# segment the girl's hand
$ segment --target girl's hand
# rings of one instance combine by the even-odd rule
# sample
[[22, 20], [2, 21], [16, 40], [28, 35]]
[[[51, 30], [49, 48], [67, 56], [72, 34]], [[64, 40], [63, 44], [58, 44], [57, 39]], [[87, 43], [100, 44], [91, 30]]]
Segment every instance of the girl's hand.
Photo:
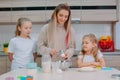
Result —
[[90, 63], [94, 66], [99, 66], [99, 63], [98, 62], [97, 62]]
[[52, 49], [50, 53], [51, 56], [53, 56], [57, 53], [56, 49]]

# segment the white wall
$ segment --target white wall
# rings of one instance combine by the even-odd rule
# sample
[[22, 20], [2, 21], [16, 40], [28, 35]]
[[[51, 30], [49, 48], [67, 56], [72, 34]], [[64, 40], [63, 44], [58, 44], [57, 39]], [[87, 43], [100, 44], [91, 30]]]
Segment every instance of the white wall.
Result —
[[116, 23], [115, 32], [115, 48], [120, 50], [120, 0], [119, 1], [119, 22]]
[[[76, 34], [76, 45], [77, 47], [75, 48], [80, 49], [81, 47], [81, 42], [83, 35], [90, 33], [94, 33], [96, 36], [98, 38], [103, 35], [111, 35], [110, 31], [111, 33], [111, 27], [110, 26], [112, 25], [108, 24], [72, 24], [73, 28], [74, 27]], [[9, 41], [13, 36], [14, 38], [14, 34], [16, 26], [14, 25], [0, 25], [0, 44], [2, 44], [6, 42], [10, 42]], [[33, 24], [33, 26], [31, 35], [32, 39], [33, 37], [36, 41], [39, 35], [40, 31], [40, 30], [43, 25], [44, 24], [41, 25], [37, 24]], [[2, 50], [2, 47], [0, 47], [0, 50]]]

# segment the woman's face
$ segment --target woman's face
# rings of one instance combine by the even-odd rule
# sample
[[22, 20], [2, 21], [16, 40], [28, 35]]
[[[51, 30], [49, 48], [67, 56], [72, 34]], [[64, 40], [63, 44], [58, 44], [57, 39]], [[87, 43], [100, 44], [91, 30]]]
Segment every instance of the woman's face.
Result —
[[19, 35], [26, 37], [28, 37], [31, 32], [32, 27], [32, 23], [28, 21], [24, 22], [20, 27], [18, 27], [21, 32], [21, 34]]
[[57, 15], [57, 22], [62, 25], [65, 25], [63, 24], [67, 21], [69, 14], [69, 12], [68, 11], [63, 9], [64, 10], [60, 10]]

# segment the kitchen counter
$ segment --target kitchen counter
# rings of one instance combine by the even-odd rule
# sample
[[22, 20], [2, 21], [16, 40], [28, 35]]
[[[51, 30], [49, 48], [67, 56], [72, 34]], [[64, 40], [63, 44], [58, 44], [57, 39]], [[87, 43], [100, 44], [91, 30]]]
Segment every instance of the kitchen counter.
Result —
[[[107, 55], [112, 56], [120, 56], [120, 51], [117, 51], [113, 52], [102, 52], [104, 56], [109, 56]], [[0, 56], [8, 56], [8, 54], [7, 54], [2, 51], [0, 51]], [[75, 54], [72, 56], [78, 56], [76, 55], [80, 52], [77, 50], [75, 50]], [[41, 57], [41, 55], [38, 55], [38, 57]]]
[[[120, 71], [116, 69], [112, 68], [109, 70], [105, 69], [107, 70], [102, 70], [90, 71], [92, 72], [88, 71], [89, 72], [85, 71], [87, 72], [82, 71], [78, 71], [79, 68], [71, 68], [67, 69], [67, 70], [60, 73], [54, 73], [56, 74], [52, 73], [47, 73], [39, 72], [33, 77], [35, 77], [34, 80], [41, 80], [39, 79], [46, 80], [77, 80], [81, 79], [86, 80], [116, 80], [112, 78], [112, 75], [115, 74], [120, 74]], [[19, 69], [17, 70], [11, 71], [0, 76], [0, 78], [1, 80], [5, 80], [6, 77], [12, 77], [15, 79], [13, 80], [17, 80], [19, 75], [20, 77], [21, 75], [23, 76], [27, 76], [27, 70], [25, 69]]]
[[2, 51], [0, 51], [0, 56], [7, 56], [9, 54], [7, 54]]
[[[106, 64], [107, 67], [113, 67], [120, 70], [120, 64], [119, 66], [120, 60], [120, 52], [116, 51], [118, 52], [103, 52], [104, 57]], [[7, 72], [10, 70], [10, 61], [8, 60], [8, 56], [6, 53], [5, 55], [3, 51], [0, 51], [0, 62], [1, 60], [0, 69], [0, 74], [4, 74], [2, 73]], [[72, 60], [71, 65], [72, 68], [76, 68], [77, 66], [76, 59], [77, 61], [77, 55], [76, 54], [72, 57], [71, 62]], [[36, 61], [38, 64], [38, 66], [41, 66], [41, 55], [38, 55], [38, 57]], [[1, 70], [2, 67], [2, 72]], [[8, 69], [3, 69], [6, 68]]]

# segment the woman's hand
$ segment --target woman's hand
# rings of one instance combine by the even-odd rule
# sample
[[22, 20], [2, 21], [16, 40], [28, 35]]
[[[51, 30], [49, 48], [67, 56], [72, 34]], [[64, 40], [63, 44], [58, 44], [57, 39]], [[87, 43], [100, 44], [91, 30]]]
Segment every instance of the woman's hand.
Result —
[[57, 53], [56, 49], [52, 49], [50, 53], [51, 56], [55, 55]]
[[65, 59], [68, 59], [68, 55], [69, 57], [68, 53], [64, 53], [64, 56], [61, 56]]

